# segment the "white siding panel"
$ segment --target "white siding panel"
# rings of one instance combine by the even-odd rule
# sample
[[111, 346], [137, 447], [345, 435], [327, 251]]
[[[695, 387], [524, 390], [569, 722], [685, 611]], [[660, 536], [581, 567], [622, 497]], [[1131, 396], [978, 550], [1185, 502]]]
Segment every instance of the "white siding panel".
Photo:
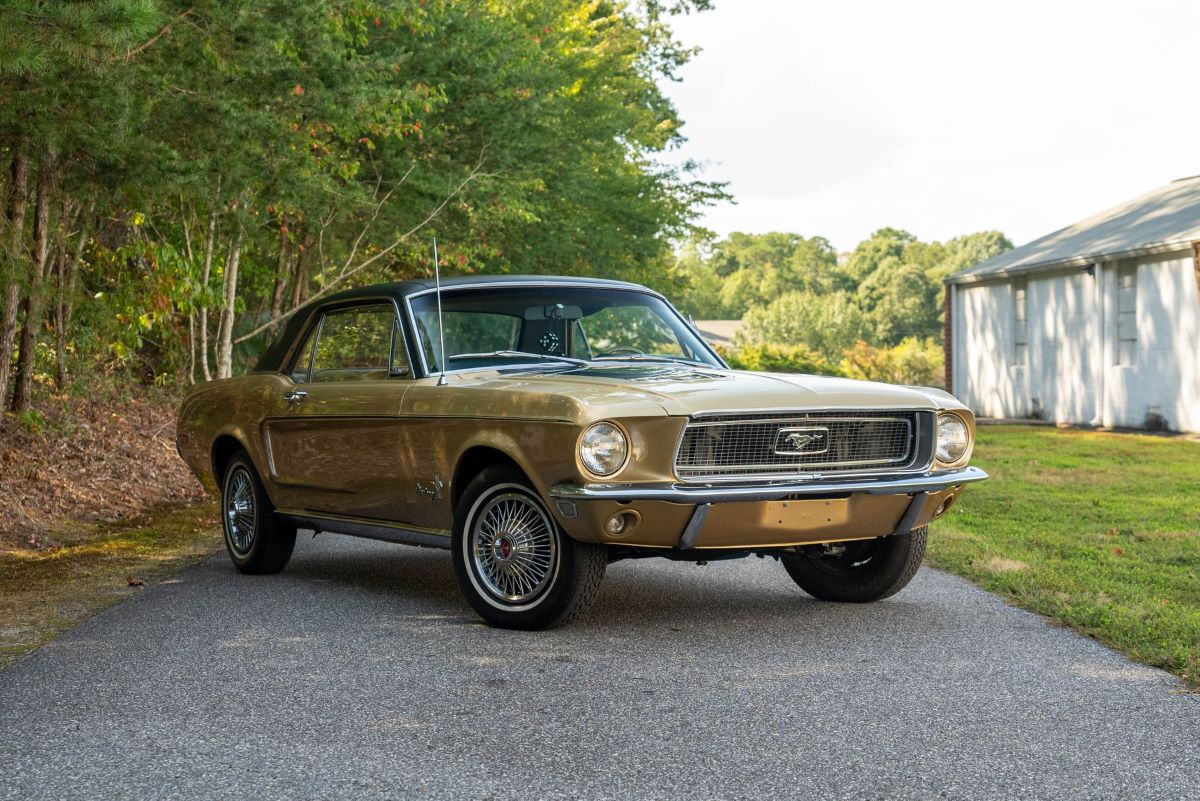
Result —
[[1031, 404], [1044, 419], [1064, 423], [1088, 423], [1095, 417], [1098, 393], [1099, 365], [1095, 364], [1097, 325], [1094, 278], [1084, 270], [1028, 279], [1030, 329], [1030, 388]]
[[[1137, 265], [1136, 316], [1137, 343], [1131, 364], [1106, 364], [1110, 372], [1106, 388], [1105, 425], [1139, 427], [1146, 424], [1148, 414], [1160, 415], [1171, 429], [1200, 432], [1200, 305], [1191, 253], [1186, 252], [1142, 259]], [[1115, 326], [1105, 335], [1116, 338]]]
[[[1025, 417], [1036, 408], [1045, 419], [1063, 423], [1134, 427], [1146, 426], [1148, 414], [1160, 414], [1170, 429], [1200, 432], [1200, 299], [1190, 250], [1176, 253], [1146, 257], [1136, 262], [1136, 289], [1126, 288], [1125, 308], [1132, 302], [1134, 314], [1121, 316], [1120, 265], [1107, 262], [1094, 276], [1082, 270], [1027, 276], [1027, 365], [1016, 364], [1014, 284], [1007, 280], [956, 286], [955, 355], [955, 384], [962, 400], [983, 417]], [[1124, 357], [1117, 343], [1123, 330], [1127, 344]], [[1136, 342], [1128, 339], [1131, 323], [1136, 329]]]
[[961, 361], [955, 360], [966, 368], [962, 380], [956, 378], [961, 400], [981, 416], [1002, 417], [1024, 416], [1027, 410], [1018, 393], [1019, 382], [1015, 381], [1011, 362], [1014, 350], [1012, 322], [1014, 316], [1012, 285], [1007, 282], [960, 286], [957, 290], [959, 321], [954, 327], [960, 338]]

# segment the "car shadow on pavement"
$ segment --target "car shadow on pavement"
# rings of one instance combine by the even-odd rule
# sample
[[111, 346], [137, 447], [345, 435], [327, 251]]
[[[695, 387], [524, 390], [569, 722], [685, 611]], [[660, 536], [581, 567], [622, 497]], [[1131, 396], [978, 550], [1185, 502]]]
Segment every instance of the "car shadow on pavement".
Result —
[[[779, 624], [813, 632], [854, 623], [907, 630], [912, 626], [949, 626], [953, 621], [935, 619], [947, 610], [900, 596], [874, 604], [837, 604], [818, 602], [796, 588], [778, 563], [753, 560], [713, 563], [705, 566], [662, 560], [638, 560], [611, 564], [594, 605], [588, 613], [571, 624], [570, 629], [584, 631], [649, 625], [675, 631], [700, 626], [743, 632], [775, 630]], [[461, 595], [447, 552], [405, 547], [338, 549], [299, 553], [284, 575], [313, 594], [328, 588], [341, 596], [349, 589], [357, 594], [356, 602], [382, 613], [406, 613], [445, 619], [449, 622], [479, 622]]]

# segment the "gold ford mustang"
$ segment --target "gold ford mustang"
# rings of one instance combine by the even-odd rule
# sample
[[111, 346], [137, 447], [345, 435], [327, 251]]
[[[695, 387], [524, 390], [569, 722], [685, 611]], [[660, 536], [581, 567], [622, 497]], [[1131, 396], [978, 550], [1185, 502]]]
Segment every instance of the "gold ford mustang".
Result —
[[929, 522], [950, 508], [964, 484], [987, 477], [968, 463], [974, 439], [974, 415], [945, 391], [812, 376], [733, 372], [664, 297], [636, 284], [588, 279], [507, 277], [450, 280], [438, 292], [430, 280], [395, 283], [342, 292], [302, 309], [249, 375], [201, 385], [184, 400], [179, 417], [177, 449], [207, 487], [220, 493], [226, 546], [238, 570], [270, 574], [286, 567], [299, 528], [449, 549], [460, 587], [474, 609], [491, 625], [533, 629], [563, 624], [587, 609], [610, 561], [653, 556], [697, 562], [756, 554], [776, 557], [802, 589], [821, 600], [865, 602], [893, 595], [910, 581], [922, 561]]

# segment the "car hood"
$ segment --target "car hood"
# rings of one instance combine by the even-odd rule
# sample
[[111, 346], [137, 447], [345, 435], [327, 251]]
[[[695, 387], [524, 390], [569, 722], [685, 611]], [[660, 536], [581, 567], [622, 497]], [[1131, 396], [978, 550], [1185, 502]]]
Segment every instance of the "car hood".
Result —
[[493, 389], [511, 389], [528, 393], [550, 393], [568, 396], [597, 415], [652, 414], [653, 406], [670, 415], [690, 415], [713, 411], [853, 409], [912, 409], [961, 408], [961, 404], [941, 390], [814, 375], [762, 373], [680, 365], [645, 364], [596, 365], [562, 372], [494, 372], [465, 381]]

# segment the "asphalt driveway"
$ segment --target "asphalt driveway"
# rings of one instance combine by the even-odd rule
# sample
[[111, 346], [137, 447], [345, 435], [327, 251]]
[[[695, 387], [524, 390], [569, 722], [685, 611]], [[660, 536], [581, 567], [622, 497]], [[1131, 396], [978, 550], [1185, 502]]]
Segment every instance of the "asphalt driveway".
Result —
[[550, 799], [555, 798], [1084, 799], [1195, 798], [1200, 790], [1200, 696], [1183, 693], [1176, 680], [1018, 610], [954, 577], [925, 569], [904, 593], [870, 607], [822, 604], [803, 596], [774, 561], [755, 559], [704, 566], [647, 561], [614, 564], [592, 615], [570, 628], [544, 633], [510, 633], [480, 626], [456, 592], [447, 554], [323, 535], [313, 541], [304, 535], [289, 571], [273, 578], [242, 577], [219, 555], [102, 614], [0, 673], [0, 799], [194, 798], [307, 799], [372, 798]]

